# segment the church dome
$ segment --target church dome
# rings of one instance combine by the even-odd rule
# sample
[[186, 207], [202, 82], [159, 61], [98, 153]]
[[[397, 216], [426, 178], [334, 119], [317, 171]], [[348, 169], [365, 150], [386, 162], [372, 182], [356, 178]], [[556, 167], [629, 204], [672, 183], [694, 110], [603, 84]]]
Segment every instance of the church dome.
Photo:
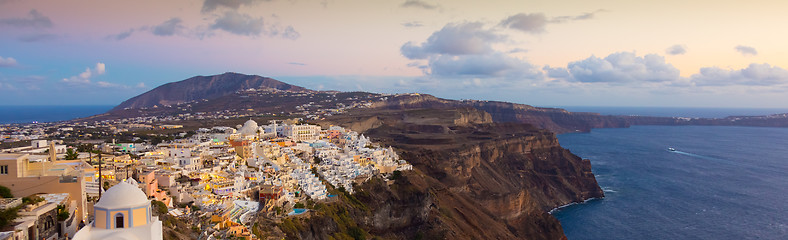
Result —
[[143, 191], [136, 186], [136, 182], [132, 179], [128, 179], [127, 181], [122, 181], [118, 184], [110, 188], [105, 192], [103, 194], [98, 202], [94, 206], [94, 207], [106, 209], [114, 209], [134, 207], [141, 206], [149, 204], [148, 198], [146, 196]]
[[258, 126], [258, 124], [254, 121], [250, 119], [251, 120], [246, 121], [243, 126], [239, 129], [239, 133], [243, 135], [253, 135], [257, 134]]

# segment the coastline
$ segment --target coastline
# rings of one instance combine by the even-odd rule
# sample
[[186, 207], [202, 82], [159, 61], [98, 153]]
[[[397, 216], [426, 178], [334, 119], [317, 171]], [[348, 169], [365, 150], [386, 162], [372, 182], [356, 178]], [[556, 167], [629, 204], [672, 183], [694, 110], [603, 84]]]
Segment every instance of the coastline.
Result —
[[602, 200], [605, 198], [601, 198], [594, 197], [586, 199], [584, 201], [580, 202], [574, 202], [553, 208], [552, 210], [548, 211], [548, 214], [552, 214], [551, 215], [560, 210], [567, 207], [580, 204], [585, 204], [591, 201], [598, 200]]
[[0, 125], [13, 124], [46, 123], [50, 123], [66, 121], [82, 118], [104, 113], [111, 109], [115, 105], [27, 105], [0, 105]]

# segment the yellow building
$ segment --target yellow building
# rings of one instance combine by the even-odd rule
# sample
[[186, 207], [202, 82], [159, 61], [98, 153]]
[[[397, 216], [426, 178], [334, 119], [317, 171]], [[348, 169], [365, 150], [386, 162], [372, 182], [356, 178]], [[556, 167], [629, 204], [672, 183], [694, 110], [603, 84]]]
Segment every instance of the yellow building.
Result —
[[[12, 194], [15, 196], [23, 197], [41, 193], [68, 193], [70, 198], [77, 201], [77, 211], [76, 211], [77, 223], [87, 218], [87, 203], [85, 189], [85, 168], [92, 168], [82, 161], [30, 162], [28, 154], [0, 154], [0, 184], [10, 189]], [[92, 171], [87, 174], [92, 176]]]

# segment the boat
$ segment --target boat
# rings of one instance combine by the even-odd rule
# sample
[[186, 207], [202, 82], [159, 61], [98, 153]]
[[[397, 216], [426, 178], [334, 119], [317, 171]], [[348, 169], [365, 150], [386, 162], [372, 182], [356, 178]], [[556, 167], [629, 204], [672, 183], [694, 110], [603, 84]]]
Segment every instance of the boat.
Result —
[[674, 148], [670, 147], [667, 149], [670, 151], [676, 151]]

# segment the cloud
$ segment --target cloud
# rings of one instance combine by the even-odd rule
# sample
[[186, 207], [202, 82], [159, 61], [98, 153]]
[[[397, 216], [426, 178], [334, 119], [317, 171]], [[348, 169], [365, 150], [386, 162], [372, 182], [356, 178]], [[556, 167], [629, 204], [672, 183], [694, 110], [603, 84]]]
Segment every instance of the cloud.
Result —
[[503, 53], [497, 52], [488, 54], [470, 55], [459, 56], [441, 55], [433, 57], [429, 61], [430, 74], [434, 76], [447, 77], [457, 77], [461, 76], [480, 77], [526, 78], [530, 79], [541, 78], [541, 72], [529, 63], [517, 58], [511, 57]]
[[38, 75], [27, 75], [29, 76], [24, 76], [13, 78], [15, 81], [23, 83], [37, 83], [46, 80], [46, 77]]
[[507, 17], [499, 23], [499, 25], [508, 28], [521, 31], [526, 33], [537, 34], [545, 32], [548, 24], [566, 23], [571, 21], [586, 20], [594, 18], [596, 13], [603, 12], [606, 10], [600, 9], [593, 12], [585, 13], [580, 15], [570, 16], [561, 16], [549, 18], [543, 13], [521, 13]]
[[239, 9], [242, 5], [245, 6], [252, 6], [260, 2], [265, 1], [271, 1], [269, 0], [205, 0], [202, 9], [202, 13], [206, 13], [211, 12], [221, 7], [227, 8], [235, 10]]
[[547, 77], [555, 79], [567, 79], [571, 77], [571, 76], [567, 69], [565, 68], [557, 67], [559, 68], [553, 68], [548, 65], [545, 65], [542, 69], [545, 73]]
[[11, 57], [9, 57], [5, 58], [1, 56], [0, 57], [0, 67], [14, 67], [18, 65], [17, 60]]
[[592, 12], [584, 13], [579, 15], [569, 16], [560, 16], [551, 18], [549, 22], [552, 23], [565, 23], [571, 21], [585, 20], [592, 19], [595, 17], [596, 13], [604, 12], [607, 11], [603, 9], [599, 9], [597, 10]]
[[106, 70], [105, 68], [105, 64], [100, 62], [96, 64], [95, 70], [98, 75], [100, 75], [104, 74]]
[[128, 30], [117, 34], [109, 35], [105, 38], [109, 40], [114, 40], [118, 41], [123, 40], [131, 36], [135, 31], [133, 28]]
[[545, 32], [545, 28], [548, 22], [547, 17], [542, 13], [536, 13], [528, 14], [524, 13], [520, 13], [509, 17], [501, 21], [500, 25], [508, 28], [518, 30], [529, 33], [540, 33]]
[[400, 49], [402, 55], [411, 60], [427, 60], [425, 65], [419, 61], [408, 63], [407, 67], [417, 67], [426, 75], [442, 78], [485, 78], [484, 84], [489, 84], [493, 82], [502, 83], [513, 80], [520, 80], [543, 79], [543, 74], [540, 70], [522, 59], [510, 56], [506, 53], [494, 50], [492, 44], [505, 41], [506, 36], [495, 33], [493, 29], [487, 28], [480, 22], [465, 22], [461, 23], [449, 23], [439, 30], [431, 34], [426, 41], [418, 44], [411, 42], [405, 43]]
[[412, 22], [408, 22], [402, 23], [402, 26], [410, 28], [419, 27], [425, 26], [422, 23], [418, 21], [410, 21]]
[[152, 32], [154, 35], [161, 36], [171, 36], [181, 31], [181, 30], [185, 28], [182, 24], [182, 20], [180, 18], [174, 17], [170, 19], [154, 27], [153, 26]]
[[45, 41], [52, 40], [57, 38], [57, 35], [53, 34], [41, 33], [36, 33], [32, 34], [28, 34], [18, 37], [18, 40], [24, 42], [32, 42]]
[[429, 68], [430, 67], [419, 62], [411, 62], [405, 65], [408, 67], [415, 67], [424, 70]]
[[524, 53], [528, 52], [528, 50], [523, 48], [515, 48], [510, 50], [509, 49], [508, 53]]
[[40, 90], [39, 85], [47, 78], [42, 76], [36, 75], [31, 75], [23, 76], [11, 75], [11, 76], [0, 74], [0, 90], [4, 89], [9, 90], [14, 90], [21, 89], [17, 86], [21, 86], [21, 88], [29, 90]]
[[8, 18], [0, 19], [0, 25], [7, 25], [17, 27], [21, 27], [44, 28], [49, 28], [53, 25], [50, 19], [40, 13], [36, 10], [32, 9], [29, 13], [27, 18]]
[[749, 55], [753, 55], [753, 56], [758, 54], [755, 48], [747, 46], [739, 45], [734, 48], [734, 49], [740, 53], [745, 56]]
[[305, 63], [295, 62], [289, 62], [286, 64], [301, 66], [306, 66], [306, 65]]
[[100, 87], [108, 88], [109, 87], [114, 87], [118, 85], [115, 84], [103, 81], [98, 81], [97, 84]]
[[721, 86], [736, 85], [759, 86], [772, 86], [788, 84], [788, 70], [776, 66], [772, 66], [766, 63], [760, 64], [753, 63], [746, 68], [735, 70], [728, 70], [715, 67], [711, 67], [701, 68], [699, 73], [692, 75], [690, 78], [693, 83], [698, 86]]
[[263, 17], [254, 17], [248, 14], [243, 14], [233, 10], [229, 10], [220, 15], [213, 15], [212, 24], [192, 27], [187, 27], [182, 19], [178, 17], [173, 17], [155, 26], [143, 26], [136, 28], [132, 28], [127, 31], [106, 36], [105, 39], [118, 41], [123, 40], [129, 37], [135, 32], [149, 32], [156, 36], [180, 36], [190, 38], [202, 39], [215, 36], [217, 31], [224, 31], [235, 35], [256, 37], [261, 35], [271, 37], [281, 37], [285, 39], [296, 40], [302, 35], [291, 25], [283, 27], [276, 22], [272, 23], [265, 21]]
[[400, 5], [400, 7], [405, 8], [419, 8], [429, 10], [439, 9], [439, 5], [435, 4], [430, 4], [423, 1], [417, 0], [408, 0], [406, 1]]
[[0, 81], [0, 90], [4, 90], [2, 89], [9, 90], [16, 90], [16, 86], [15, 88], [13, 85]]
[[[180, 18], [176, 17], [173, 17], [155, 26], [144, 26], [136, 28], [130, 28], [129, 30], [116, 34], [112, 34], [105, 37], [105, 39], [110, 40], [114, 40], [118, 41], [123, 40], [131, 36], [134, 32], [138, 31], [149, 32], [157, 36], [164, 36], [183, 35], [186, 28], [182, 23], [184, 22]], [[208, 34], [204, 34], [199, 36], [209, 35]]]
[[665, 53], [669, 55], [681, 55], [686, 53], [686, 46], [677, 44], [670, 47], [665, 50]]
[[[631, 83], [654, 82], [675, 82], [680, 80], [679, 71], [673, 65], [666, 63], [664, 57], [654, 54], [648, 54], [642, 57], [638, 56], [632, 52], [619, 52], [608, 55], [605, 59], [592, 56], [586, 59], [569, 63], [567, 69], [571, 76], [568, 80], [572, 81], [590, 83]], [[553, 75], [558, 74], [554, 72]]]
[[490, 44], [494, 42], [499, 42], [506, 38], [501, 35], [496, 34], [492, 30], [483, 28], [483, 24], [479, 22], [470, 22], [468, 23], [449, 23], [440, 30], [435, 32], [423, 43], [417, 45], [412, 42], [405, 43], [400, 49], [402, 54], [409, 59], [425, 59], [434, 54], [461, 55], [477, 54], [488, 53], [492, 51]]
[[237, 12], [233, 11], [227, 11], [222, 17], [218, 18], [215, 22], [211, 27], [213, 29], [219, 29], [235, 34], [239, 35], [254, 36], [259, 36], [263, 32], [264, 22], [262, 17], [258, 18], [254, 18], [246, 14], [241, 14]]
[[138, 83], [135, 87], [140, 88], [145, 88], [146, 86], [144, 82], [142, 82]]
[[87, 67], [86, 70], [78, 75], [67, 78], [62, 78], [62, 82], [70, 84], [87, 84], [91, 83], [90, 78], [96, 75], [103, 75], [106, 71], [105, 64], [100, 62], [92, 69]]
[[300, 33], [295, 30], [292, 26], [287, 26], [281, 36], [286, 39], [295, 40], [299, 38], [300, 37]]
[[235, 11], [226, 11], [224, 15], [216, 19], [214, 24], [209, 27], [214, 30], [219, 29], [233, 34], [245, 36], [257, 36], [264, 35], [270, 37], [274, 37], [279, 36], [286, 39], [295, 40], [300, 37], [300, 33], [292, 26], [288, 26], [283, 28], [277, 23], [267, 24], [262, 17], [255, 18], [247, 14], [242, 14]]

